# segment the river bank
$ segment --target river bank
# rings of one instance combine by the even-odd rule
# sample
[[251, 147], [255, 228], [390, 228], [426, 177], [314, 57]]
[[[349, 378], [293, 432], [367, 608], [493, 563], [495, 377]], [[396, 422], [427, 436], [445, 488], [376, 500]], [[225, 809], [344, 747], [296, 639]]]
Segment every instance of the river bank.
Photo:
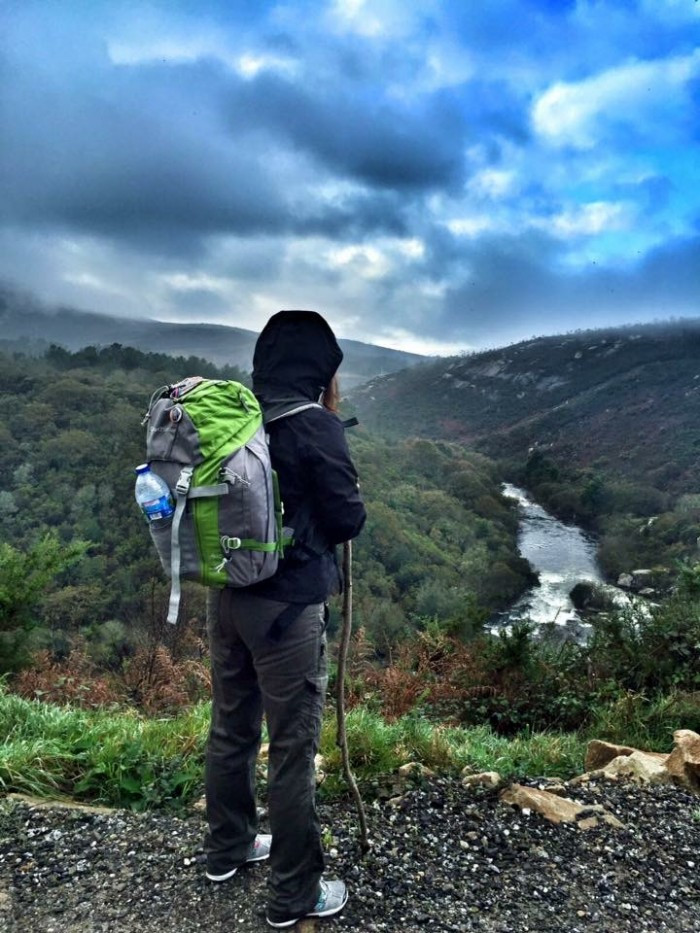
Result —
[[[406, 793], [399, 806], [376, 802], [368, 811], [373, 850], [361, 858], [356, 843], [356, 814], [347, 800], [321, 804], [320, 812], [328, 856], [327, 875], [345, 878], [351, 894], [346, 910], [338, 919], [301, 925], [299, 929], [416, 933], [426, 929], [458, 933], [689, 933], [699, 928], [700, 875], [696, 869], [700, 840], [700, 800], [673, 786], [642, 787], [613, 783], [575, 787], [575, 796], [586, 804], [603, 804], [624, 824], [621, 830], [605, 824], [585, 832], [569, 824], [553, 825], [535, 813], [525, 813], [500, 803], [495, 792], [465, 788], [455, 779], [435, 779]], [[254, 933], [267, 929], [263, 916], [267, 868], [264, 863], [242, 870], [229, 883], [213, 886], [204, 879], [202, 856], [203, 816], [195, 812], [183, 819], [157, 813], [105, 812], [37, 808], [5, 799], [0, 805], [0, 929], [9, 933], [183, 933], [224, 930]]]

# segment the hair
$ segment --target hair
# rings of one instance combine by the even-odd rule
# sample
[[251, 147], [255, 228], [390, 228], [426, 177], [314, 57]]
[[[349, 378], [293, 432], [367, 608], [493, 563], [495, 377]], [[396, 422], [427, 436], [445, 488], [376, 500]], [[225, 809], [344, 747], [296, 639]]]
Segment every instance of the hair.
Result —
[[321, 401], [324, 407], [332, 412], [337, 413], [339, 408], [340, 400], [340, 388], [337, 373], [332, 378], [322, 394]]

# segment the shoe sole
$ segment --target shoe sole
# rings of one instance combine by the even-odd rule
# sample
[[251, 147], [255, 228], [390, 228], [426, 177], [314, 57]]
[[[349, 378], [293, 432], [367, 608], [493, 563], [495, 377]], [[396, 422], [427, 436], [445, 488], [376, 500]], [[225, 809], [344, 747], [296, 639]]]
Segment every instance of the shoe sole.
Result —
[[313, 911], [293, 919], [279, 922], [273, 921], [268, 917], [265, 918], [268, 925], [274, 928], [286, 928], [291, 927], [303, 920], [309, 918], [322, 918], [336, 915], [345, 908], [348, 898], [348, 893], [346, 889], [342, 904], [337, 907], [321, 911]]
[[235, 868], [225, 873], [220, 875], [214, 875], [206, 871], [206, 878], [210, 881], [217, 883], [225, 881], [231, 878], [236, 874], [238, 869]]
[[[233, 877], [238, 872], [238, 867], [237, 867], [221, 875], [214, 875], [206, 871], [206, 878], [210, 881], [217, 883], [225, 881]], [[269, 853], [255, 857], [252, 857], [246, 860], [245, 864], [249, 864], [266, 860], [269, 858]]]

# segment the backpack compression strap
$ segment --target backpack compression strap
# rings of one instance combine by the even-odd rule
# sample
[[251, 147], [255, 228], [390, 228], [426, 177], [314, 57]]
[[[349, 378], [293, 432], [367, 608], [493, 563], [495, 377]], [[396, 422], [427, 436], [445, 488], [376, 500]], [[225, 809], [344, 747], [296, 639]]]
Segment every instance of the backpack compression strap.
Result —
[[180, 578], [181, 552], [179, 534], [180, 524], [188, 499], [224, 495], [228, 492], [228, 485], [224, 483], [211, 486], [203, 486], [190, 489], [194, 467], [188, 466], [182, 469], [175, 488], [176, 500], [176, 506], [171, 531], [171, 590], [167, 620], [168, 623], [176, 624], [181, 600], [181, 585]]

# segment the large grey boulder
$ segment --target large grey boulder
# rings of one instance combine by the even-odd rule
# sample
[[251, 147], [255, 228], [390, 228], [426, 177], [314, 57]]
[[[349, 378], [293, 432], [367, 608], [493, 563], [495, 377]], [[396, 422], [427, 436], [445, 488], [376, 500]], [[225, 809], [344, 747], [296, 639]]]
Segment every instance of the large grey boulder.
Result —
[[621, 594], [616, 588], [605, 584], [597, 583], [593, 581], [584, 580], [576, 584], [569, 594], [574, 607], [579, 610], [598, 612], [607, 612], [619, 608]]

